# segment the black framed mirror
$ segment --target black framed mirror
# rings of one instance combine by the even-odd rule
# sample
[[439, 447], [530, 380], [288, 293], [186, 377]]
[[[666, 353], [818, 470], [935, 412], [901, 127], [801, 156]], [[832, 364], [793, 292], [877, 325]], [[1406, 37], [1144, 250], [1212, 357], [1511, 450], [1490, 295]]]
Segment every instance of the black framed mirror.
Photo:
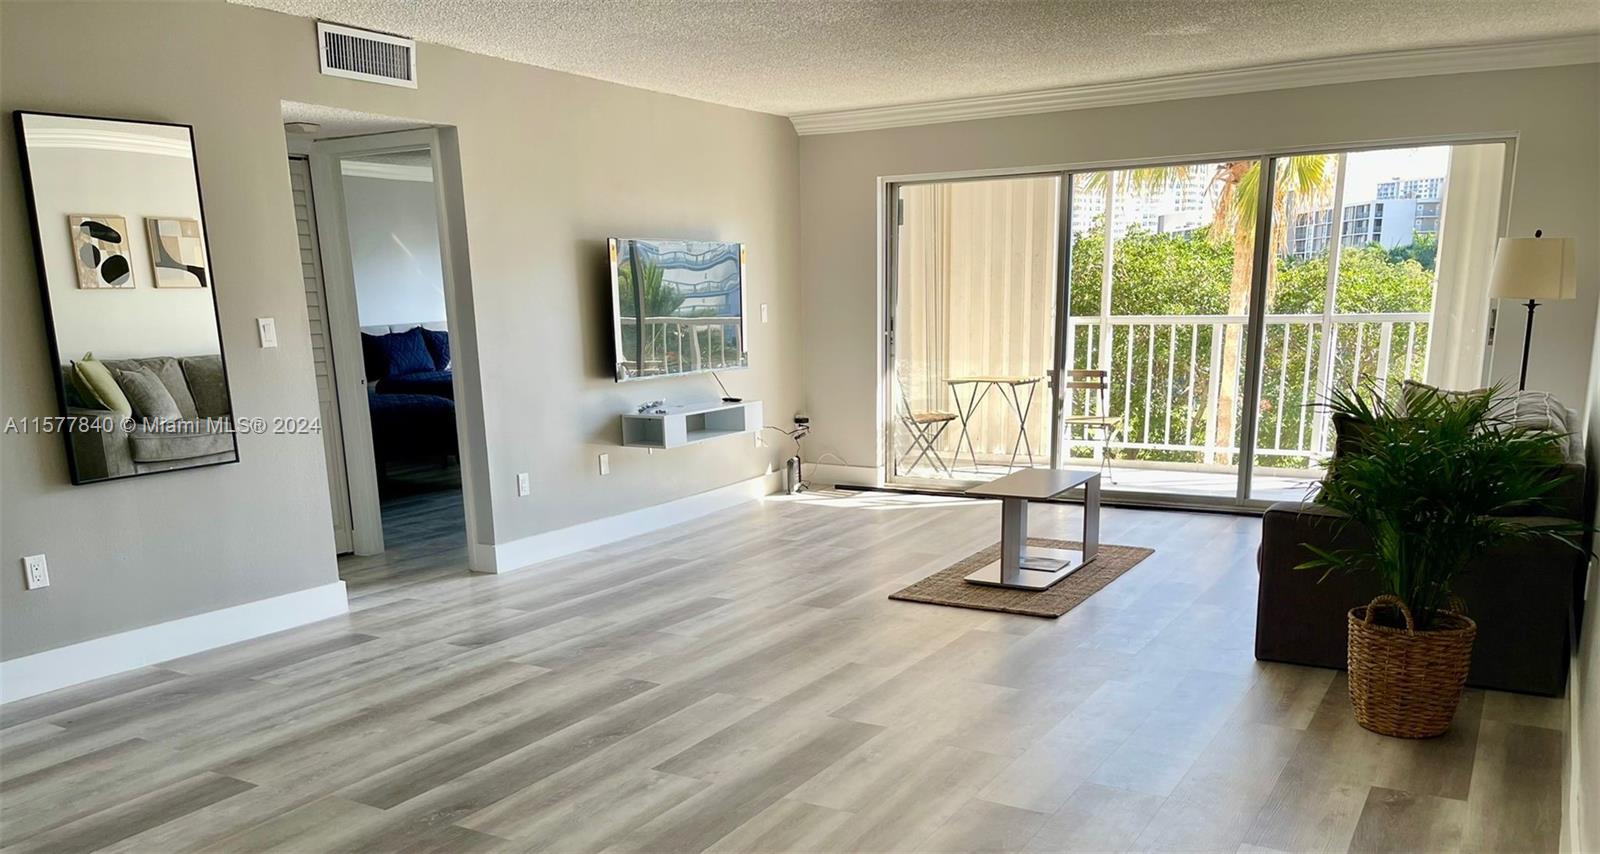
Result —
[[191, 126], [186, 125], [19, 111], [14, 116], [60, 412], [54, 419], [40, 419], [39, 429], [60, 431], [65, 439], [72, 482], [80, 484], [235, 462], [239, 459]]

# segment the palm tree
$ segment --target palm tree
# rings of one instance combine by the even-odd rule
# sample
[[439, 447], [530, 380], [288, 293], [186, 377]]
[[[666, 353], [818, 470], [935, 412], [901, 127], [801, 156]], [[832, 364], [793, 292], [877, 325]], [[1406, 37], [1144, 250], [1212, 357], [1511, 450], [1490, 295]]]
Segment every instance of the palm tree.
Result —
[[[1260, 160], [1229, 161], [1218, 165], [1210, 186], [1219, 193], [1212, 226], [1212, 235], [1231, 242], [1234, 255], [1226, 314], [1238, 316], [1245, 313], [1251, 285], [1256, 224], [1259, 216], [1261, 167]], [[1287, 243], [1290, 204], [1313, 208], [1330, 194], [1336, 181], [1335, 154], [1312, 154], [1281, 159], [1273, 186], [1271, 252], [1273, 260]], [[1225, 448], [1233, 438], [1243, 324], [1226, 324], [1224, 329], [1215, 436]], [[1266, 306], [1270, 309], [1276, 292], [1277, 264], [1273, 261], [1266, 270]], [[1223, 464], [1229, 462], [1230, 453], [1217, 454]]]
[[[1260, 160], [1243, 160], [1218, 163], [1206, 192], [1218, 194], [1211, 230], [1214, 237], [1231, 243], [1234, 255], [1226, 314], [1244, 315], [1249, 297], [1260, 194]], [[1328, 198], [1336, 178], [1334, 154], [1313, 154], [1282, 159], [1273, 189], [1273, 233], [1270, 238], [1274, 256], [1287, 243], [1289, 206], [1312, 207]], [[1082, 176], [1080, 185], [1084, 190], [1104, 192], [1106, 234], [1104, 268], [1108, 277], [1112, 271], [1112, 242], [1109, 231], [1115, 192], [1157, 192], [1190, 179], [1201, 166], [1189, 165], [1094, 172]], [[1243, 325], [1224, 325], [1222, 364], [1213, 368], [1220, 371], [1215, 436], [1225, 446], [1231, 442], [1237, 393], [1239, 359]], [[1276, 263], [1267, 270], [1267, 305], [1271, 305], [1276, 288]], [[1223, 463], [1231, 455], [1221, 453]]]
[[[649, 260], [640, 262], [644, 310], [638, 314], [643, 318], [672, 317], [685, 300], [685, 296], [674, 287], [663, 283], [663, 268]], [[618, 268], [618, 287], [624, 315], [634, 314], [635, 302], [635, 291], [632, 264], [624, 264]]]
[[[672, 285], [664, 282], [663, 268], [654, 262], [641, 260], [638, 265], [640, 274], [640, 287], [635, 287], [633, 263], [621, 263], [618, 268], [618, 295], [622, 316], [636, 318], [634, 325], [622, 328], [625, 352], [634, 353], [643, 341], [643, 351], [639, 355], [642, 365], [670, 356], [666, 351], [668, 346], [665, 331], [652, 332], [649, 321], [654, 318], [673, 317], [685, 300], [685, 295]], [[643, 310], [637, 309], [642, 295]]]

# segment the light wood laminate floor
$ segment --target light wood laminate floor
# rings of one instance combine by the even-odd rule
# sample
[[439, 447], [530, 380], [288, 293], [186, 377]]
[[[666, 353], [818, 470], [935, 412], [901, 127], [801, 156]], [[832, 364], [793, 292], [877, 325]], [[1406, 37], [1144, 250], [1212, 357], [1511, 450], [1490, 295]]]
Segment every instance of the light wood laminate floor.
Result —
[[[998, 539], [996, 504], [912, 496], [837, 493], [765, 501], [511, 575], [467, 575], [456, 503], [409, 508], [425, 536], [395, 538], [387, 556], [344, 560], [351, 615], [0, 707], [0, 841], [11, 851], [852, 851], [1555, 851], [1559, 828], [1562, 701], [1468, 691], [1451, 734], [1425, 743], [1383, 739], [1354, 725], [1340, 673], [1253, 661], [1256, 518], [1107, 509], [1103, 540], [1154, 547], [1156, 554], [1058, 621], [887, 601], [887, 594]], [[1070, 537], [1078, 509], [1035, 507], [1034, 533]]]

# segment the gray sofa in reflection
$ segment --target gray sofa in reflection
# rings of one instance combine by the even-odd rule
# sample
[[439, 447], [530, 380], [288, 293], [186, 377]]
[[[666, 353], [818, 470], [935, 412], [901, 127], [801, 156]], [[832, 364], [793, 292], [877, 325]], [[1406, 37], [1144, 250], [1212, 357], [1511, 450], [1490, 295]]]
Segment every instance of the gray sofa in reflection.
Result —
[[[71, 380], [71, 365], [62, 367], [67, 392], [71, 449], [81, 480], [112, 478], [237, 460], [231, 417], [231, 404], [220, 355], [182, 357], [163, 356], [103, 361], [113, 371], [143, 366], [157, 376], [176, 402], [183, 420], [161, 424], [125, 423], [95, 401], [86, 400]], [[80, 419], [94, 419], [93, 429], [78, 429]]]

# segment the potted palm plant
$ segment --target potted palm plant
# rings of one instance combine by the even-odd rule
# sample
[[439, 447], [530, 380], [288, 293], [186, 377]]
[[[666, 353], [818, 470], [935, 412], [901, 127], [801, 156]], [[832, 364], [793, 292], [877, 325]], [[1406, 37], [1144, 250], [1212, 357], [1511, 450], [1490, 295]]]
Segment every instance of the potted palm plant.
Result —
[[1387, 735], [1416, 738], [1438, 736], [1449, 728], [1466, 679], [1476, 627], [1452, 593], [1452, 582], [1478, 556], [1510, 539], [1554, 537], [1574, 546], [1583, 526], [1570, 522], [1531, 523], [1505, 518], [1536, 505], [1562, 480], [1552, 472], [1561, 459], [1562, 434], [1519, 428], [1500, 413], [1511, 411], [1512, 400], [1497, 388], [1473, 392], [1418, 392], [1399, 405], [1369, 391], [1335, 390], [1324, 405], [1334, 415], [1344, 448], [1331, 465], [1317, 501], [1345, 515], [1342, 524], [1360, 526], [1369, 542], [1361, 548], [1330, 550], [1307, 545], [1315, 556], [1300, 567], [1375, 573], [1383, 594], [1348, 613], [1349, 691], [1357, 720], [1364, 728]]

